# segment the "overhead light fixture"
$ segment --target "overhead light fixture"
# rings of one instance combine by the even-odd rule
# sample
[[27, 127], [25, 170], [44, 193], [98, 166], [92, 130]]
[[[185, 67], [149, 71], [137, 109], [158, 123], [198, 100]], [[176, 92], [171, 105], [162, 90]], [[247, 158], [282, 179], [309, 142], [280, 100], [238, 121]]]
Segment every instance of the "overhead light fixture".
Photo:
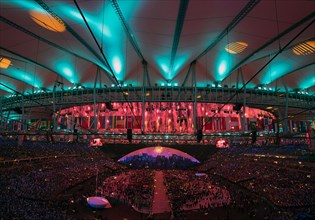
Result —
[[36, 23], [41, 26], [51, 31], [58, 32], [64, 32], [66, 29], [64, 22], [58, 17], [57, 16], [53, 16], [46, 12], [44, 11], [34, 10], [30, 12], [31, 19]]
[[292, 48], [292, 52], [296, 55], [307, 55], [314, 54], [315, 52], [315, 41], [306, 41], [302, 42], [298, 44]]
[[11, 62], [12, 61], [6, 58], [0, 58], [0, 68], [6, 69], [10, 66]]
[[234, 42], [227, 44], [225, 47], [225, 49], [228, 53], [233, 54], [237, 54], [243, 52], [248, 46], [248, 44], [244, 42]]

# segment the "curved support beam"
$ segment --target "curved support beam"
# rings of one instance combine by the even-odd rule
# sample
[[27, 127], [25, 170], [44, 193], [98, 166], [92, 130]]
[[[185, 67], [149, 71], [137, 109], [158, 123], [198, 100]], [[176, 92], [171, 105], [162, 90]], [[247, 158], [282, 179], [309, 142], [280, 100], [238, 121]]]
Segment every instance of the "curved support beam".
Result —
[[[59, 75], [59, 76], [64, 78], [60, 73], [56, 72], [52, 69], [44, 65], [39, 63], [36, 61], [30, 59], [22, 55], [17, 53], [5, 48], [1, 47], [0, 48], [0, 49], [12, 54], [19, 57], [24, 59], [33, 64], [43, 68], [57, 75]], [[69, 79], [68, 82], [70, 82]]]
[[234, 71], [240, 67], [247, 61], [257, 53], [261, 51], [273, 43], [300, 26], [301, 25], [303, 24], [314, 17], [315, 17], [315, 12], [313, 12], [302, 19], [298, 22], [294, 24], [284, 31], [278, 35], [256, 50], [254, 51], [249, 55], [233, 67], [225, 77], [222, 81], [222, 82], [228, 78]]
[[[174, 63], [177, 51], [180, 38], [184, 22], [188, 6], [189, 0], [181, 0], [180, 3], [179, 10], [178, 12], [176, 25], [174, 35], [172, 47], [170, 63], [169, 72], [172, 76], [173, 72]], [[171, 80], [173, 79], [169, 79], [167, 80]]]
[[289, 72], [288, 72], [285, 74], [270, 82], [269, 84], [272, 83], [280, 78], [282, 78], [289, 75], [289, 74], [293, 74], [295, 72], [303, 69], [313, 65], [315, 64], [315, 60], [314, 62], [310, 63], [295, 69]]
[[190, 75], [192, 66], [193, 65], [197, 64], [196, 63], [196, 61], [194, 61], [190, 63], [189, 68], [187, 72], [184, 80], [182, 84], [182, 87], [185, 87], [186, 85], [186, 83]]
[[[62, 47], [52, 42], [47, 40], [47, 39], [41, 37], [17, 24], [1, 16], [0, 17], [0, 21], [1, 21], [22, 32], [42, 42], [47, 44], [64, 52], [72, 55], [76, 57], [86, 61], [89, 62], [93, 62], [86, 58], [79, 55], [69, 50], [64, 47]], [[95, 65], [97, 65], [96, 63]]]
[[[42, 0], [33, 0], [35, 1], [48, 13], [57, 20], [63, 22], [67, 30], [68, 31], [83, 45], [101, 62], [104, 66], [110, 70], [109, 72], [112, 73], [112, 71], [106, 59], [102, 58], [86, 41], [77, 33], [65, 22], [60, 19], [49, 7], [49, 6], [45, 4]], [[112, 77], [114, 76], [109, 75], [111, 80], [113, 80]]]
[[240, 23], [242, 19], [246, 17], [255, 7], [260, 1], [261, 0], [250, 0], [246, 5], [229, 24], [205, 50], [198, 56], [194, 59], [197, 60], [199, 59], [206, 54], [223, 39], [228, 33]]
[[[0, 73], [0, 75], [14, 80], [18, 81], [31, 86], [33, 87], [33, 85], [24, 81], [21, 80], [12, 76], [10, 76], [6, 74]], [[10, 89], [13, 91], [13, 90], [11, 87]], [[14, 91], [15, 93], [15, 90]]]
[[131, 30], [131, 29], [127, 23], [124, 17], [116, 0], [111, 0], [112, 6], [113, 7], [121, 22], [126, 34], [129, 41], [133, 47], [139, 58], [143, 61], [145, 61], [145, 59], [143, 55]]

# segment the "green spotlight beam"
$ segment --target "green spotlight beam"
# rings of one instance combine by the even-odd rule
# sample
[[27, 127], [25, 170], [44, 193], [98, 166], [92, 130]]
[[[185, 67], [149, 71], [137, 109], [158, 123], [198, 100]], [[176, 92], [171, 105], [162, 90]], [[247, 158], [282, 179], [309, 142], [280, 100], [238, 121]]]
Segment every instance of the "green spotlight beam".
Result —
[[116, 0], [111, 0], [112, 5], [122, 24], [124, 28], [126, 34], [129, 41], [133, 47], [138, 56], [142, 61], [142, 65], [144, 69], [144, 74], [146, 75], [147, 79], [149, 85], [151, 85], [147, 67], [147, 62], [143, 55], [131, 29], [125, 19]]
[[133, 107], [131, 103], [128, 100], [123, 90], [121, 85], [120, 84], [111, 67], [109, 64], [105, 55], [95, 36], [88, 23], [83, 13], [76, 0], [73, 0], [83, 19], [87, 27], [95, 42], [99, 50], [103, 57], [103, 58], [107, 64], [111, 74], [116, 82], [117, 85], [125, 100], [128, 104], [130, 109], [131, 109], [132, 114], [138, 125], [139, 126], [141, 127], [141, 132], [144, 133], [142, 126], [140, 126], [140, 122], [137, 119], [133, 111]]
[[[65, 77], [61, 75], [61, 74], [46, 66], [40, 63], [38, 63], [38, 62], [24, 56], [13, 51], [6, 48], [0, 46], [0, 49], [5, 51], [9, 53], [19, 57], [35, 65], [43, 68], [47, 70], [64, 78], [65, 78]], [[66, 80], [70, 82], [67, 78]]]
[[[66, 22], [62, 21], [61, 20], [42, 0], [33, 0], [35, 1], [48, 13], [58, 21], [59, 21], [63, 22], [66, 27], [67, 31], [68, 31], [83, 45], [101, 62], [108, 68], [111, 70], [107, 60], [104, 61], [100, 55], [86, 42], [83, 38], [70, 27]], [[107, 72], [106, 69], [105, 72]], [[108, 76], [110, 76], [109, 74]]]
[[26, 29], [11, 21], [7, 19], [2, 16], [0, 16], [0, 21], [1, 21], [22, 32], [34, 38], [51, 46], [65, 52], [81, 59], [86, 61], [91, 62], [91, 61], [86, 58], [75, 53], [69, 50], [64, 47], [62, 47], [44, 38], [43, 38], [36, 34]]
[[[245, 83], [244, 83], [242, 87], [237, 90], [236, 91], [222, 106], [218, 109], [218, 112], [220, 112], [223, 108], [225, 105], [229, 104], [232, 99], [245, 88], [247, 84], [248, 84], [264, 69], [280, 54], [295, 40], [315, 22], [315, 19], [314, 19], [306, 26], [296, 35], [282, 48], [265, 64]], [[211, 120], [212, 120], [217, 113], [214, 114], [214, 115], [207, 120], [206, 121], [202, 126], [202, 128]]]
[[127, 36], [129, 41], [133, 47], [135, 51], [139, 57], [143, 61], [145, 61], [145, 59], [141, 51], [133, 34], [132, 33], [131, 29], [127, 23], [124, 17], [116, 0], [111, 0], [112, 5], [122, 24], [125, 30], [125, 32]]
[[315, 64], [315, 60], [314, 62], [309, 63], [305, 65], [299, 67], [286, 73], [278, 78], [270, 82], [269, 84], [275, 81], [280, 78], [287, 76], [290, 74], [292, 74], [298, 71], [306, 68]]
[[0, 75], [14, 80], [24, 83], [31, 86], [32, 88], [33, 86], [33, 85], [27, 82], [21, 80], [15, 77], [5, 74], [0, 72]]

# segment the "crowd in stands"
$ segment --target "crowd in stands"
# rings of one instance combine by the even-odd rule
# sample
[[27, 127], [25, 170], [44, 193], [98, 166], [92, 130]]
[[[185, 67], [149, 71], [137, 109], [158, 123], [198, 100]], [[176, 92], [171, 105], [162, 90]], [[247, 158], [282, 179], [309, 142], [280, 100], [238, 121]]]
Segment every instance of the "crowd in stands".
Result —
[[154, 178], [154, 172], [151, 170], [147, 170], [141, 169], [143, 170], [131, 170], [127, 172], [123, 172], [122, 174], [115, 176], [107, 177], [100, 188], [101, 193], [106, 197], [119, 200], [127, 203], [133, 206], [137, 210], [144, 213], [149, 213], [151, 209], [154, 190], [153, 184]]
[[172, 206], [173, 212], [184, 210], [190, 210], [208, 208], [213, 208], [225, 206], [230, 204], [230, 195], [228, 191], [213, 184], [211, 182], [208, 176], [196, 176], [195, 171], [188, 171], [170, 170], [165, 172], [165, 176], [164, 183], [167, 187], [168, 193]]
[[[33, 143], [29, 145], [21, 147], [10, 145], [1, 146], [0, 155], [5, 160], [15, 158], [20, 159], [16, 163], [3, 165], [0, 166], [0, 204], [0, 213], [1, 219], [71, 219], [64, 210], [67, 204], [56, 202], [61, 194], [70, 187], [72, 187], [96, 175], [96, 168], [102, 173], [106, 173], [110, 175], [121, 168], [121, 165], [117, 164], [98, 150], [93, 148], [78, 144], [74, 145], [52, 145], [48, 143]], [[44, 159], [23, 161], [25, 157], [30, 158], [35, 157], [39, 157]], [[63, 155], [63, 157], [47, 157], [53, 155]]]
[[[283, 152], [281, 148], [274, 151], [265, 149], [261, 149], [249, 148], [245, 149], [239, 148], [232, 148], [227, 150], [222, 150], [218, 152], [201, 166], [199, 168], [200, 171], [206, 171], [212, 174], [218, 175], [227, 179], [232, 182], [236, 183], [257, 194], [269, 200], [275, 205], [282, 207], [310, 206], [315, 205], [315, 192], [314, 177], [313, 167], [298, 166], [296, 165], [305, 163], [291, 157], [288, 159], [281, 157], [255, 157], [259, 152], [259, 155], [271, 154], [280, 155], [280, 153], [284, 153], [284, 155], [298, 155], [301, 153], [299, 149], [292, 149], [288, 148]], [[243, 156], [245, 152], [248, 156]]]
[[140, 155], [134, 155], [126, 158], [122, 163], [125, 165], [137, 168], [143, 168], [164, 169], [186, 169], [192, 166], [198, 164], [190, 159], [186, 158], [185, 158], [181, 156], [173, 154], [172, 156], [168, 157], [162, 155], [154, 156], [147, 154], [144, 154]]
[[[164, 175], [164, 182], [175, 219], [184, 211], [195, 210], [212, 210], [218, 207], [233, 208], [245, 213], [252, 219], [258, 219], [257, 215], [262, 216], [266, 219], [299, 219], [299, 216], [314, 216], [315, 196], [314, 171], [314, 164], [311, 158], [312, 154], [304, 146], [296, 147], [289, 146], [283, 147], [249, 147], [245, 146], [219, 150], [200, 166], [191, 168], [192, 162], [176, 156], [168, 158], [152, 158], [148, 155], [129, 158], [126, 163], [129, 167], [130, 163], [141, 169], [128, 169], [124, 166], [115, 162], [104, 154], [102, 150], [79, 143], [57, 143], [31, 142], [25, 141], [22, 146], [17, 146], [16, 142], [9, 140], [4, 140], [0, 146], [0, 210], [0, 219], [76, 219], [67, 212], [68, 202], [56, 202], [62, 194], [70, 188], [79, 185], [83, 182], [95, 177], [97, 171], [102, 177], [98, 189], [106, 198], [119, 200], [133, 206], [135, 210], [145, 213], [149, 213], [152, 207], [152, 201], [154, 193], [154, 171], [146, 168], [163, 169]], [[87, 196], [95, 192], [94, 184]], [[196, 175], [196, 173], [204, 173], [208, 175]], [[264, 214], [259, 214], [262, 209]], [[8, 163], [4, 161], [15, 161]]]

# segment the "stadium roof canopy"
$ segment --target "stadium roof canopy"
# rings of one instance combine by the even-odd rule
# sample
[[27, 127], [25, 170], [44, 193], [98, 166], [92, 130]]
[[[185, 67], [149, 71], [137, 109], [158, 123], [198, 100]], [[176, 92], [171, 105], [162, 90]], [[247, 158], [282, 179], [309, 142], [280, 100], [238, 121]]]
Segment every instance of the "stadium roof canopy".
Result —
[[[125, 84], [134, 86], [153, 85], [191, 86], [194, 81], [197, 87], [205, 87], [218, 84], [229, 88], [241, 86], [245, 84], [247, 88], [264, 87], [271, 90], [304, 92], [311, 95], [315, 93], [315, 1], [309, 0], [271, 1], [215, 0], [204, 1], [198, 0], [183, 1], [103, 0], [89, 1], [83, 0], [0, 0], [0, 96], [4, 97], [16, 92], [31, 93], [38, 89], [52, 91], [56, 81], [62, 82], [65, 87], [81, 85], [87, 88], [93, 88], [98, 68], [101, 73], [101, 82], [97, 87]], [[191, 74], [193, 68], [195, 76]]]

